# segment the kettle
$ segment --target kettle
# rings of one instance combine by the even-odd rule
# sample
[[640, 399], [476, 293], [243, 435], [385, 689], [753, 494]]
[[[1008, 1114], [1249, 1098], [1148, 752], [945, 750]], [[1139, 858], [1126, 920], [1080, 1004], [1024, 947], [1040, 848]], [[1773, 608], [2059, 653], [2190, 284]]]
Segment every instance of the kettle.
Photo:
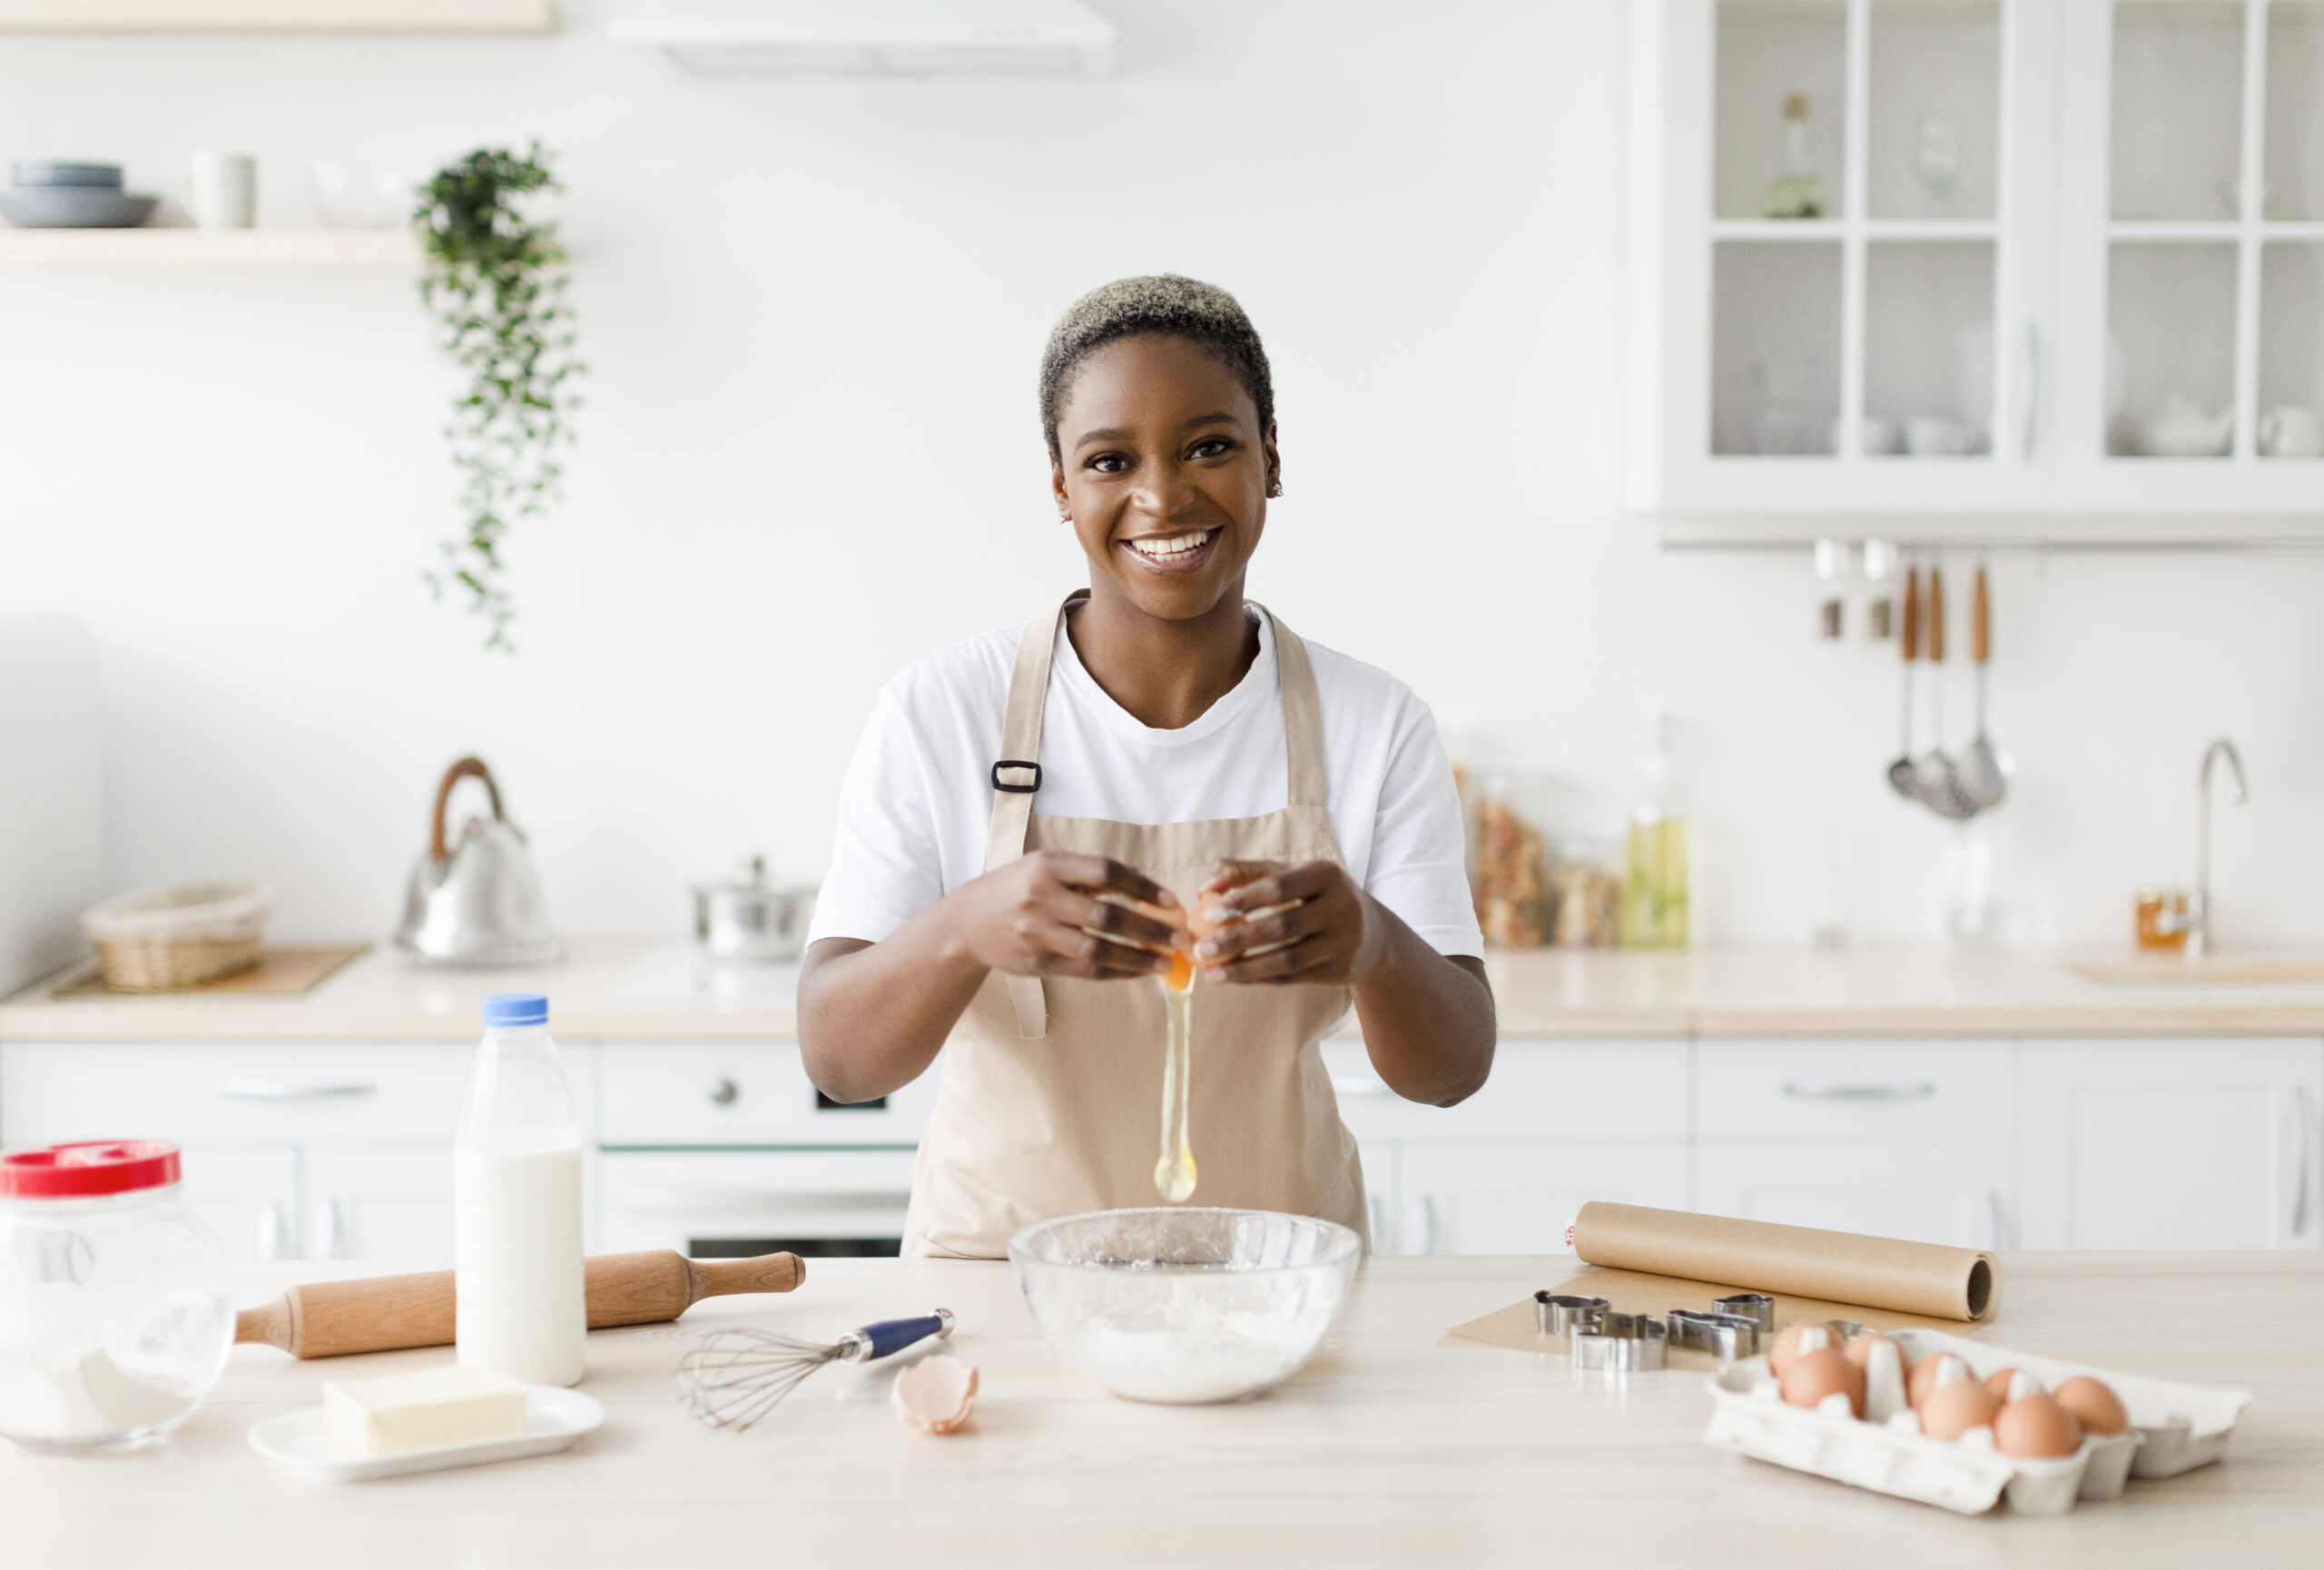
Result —
[[[443, 964], [488, 966], [556, 963], [564, 957], [565, 946], [548, 927], [538, 877], [522, 834], [506, 818], [497, 785], [482, 760], [466, 756], [449, 766], [436, 793], [428, 846], [413, 868], [403, 918], [393, 940], [397, 947], [419, 961]], [[469, 776], [481, 780], [490, 798], [492, 818], [470, 817], [455, 844], [448, 844], [445, 814], [456, 785]]]

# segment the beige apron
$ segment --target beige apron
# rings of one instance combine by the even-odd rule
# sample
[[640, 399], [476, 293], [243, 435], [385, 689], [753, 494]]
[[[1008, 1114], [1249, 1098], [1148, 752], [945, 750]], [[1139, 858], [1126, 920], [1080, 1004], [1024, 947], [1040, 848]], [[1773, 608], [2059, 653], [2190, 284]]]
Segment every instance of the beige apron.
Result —
[[[991, 973], [947, 1044], [940, 1095], [919, 1150], [904, 1242], [906, 1255], [1000, 1259], [1014, 1229], [1040, 1219], [1105, 1209], [1159, 1205], [1153, 1175], [1159, 1152], [1166, 1016], [1158, 981], [1010, 977]], [[1192, 1205], [1262, 1209], [1318, 1216], [1366, 1233], [1364, 1190], [1355, 1143], [1342, 1123], [1318, 1042], [1348, 1009], [1347, 989], [1323, 985], [1214, 985], [1196, 981], [1192, 1005], [1190, 1139], [1199, 1174]], [[1109, 857], [1137, 868], [1186, 899], [1211, 876], [1219, 859], [1342, 860], [1328, 822], [1318, 694], [1304, 644], [1277, 620], [1273, 625], [1286, 740], [1287, 805], [1265, 816], [1152, 825], [1049, 816], [1032, 811], [1045, 702], [1061, 617], [1086, 591], [1026, 626], [1009, 690], [985, 872], [1037, 849], [1059, 849]]]

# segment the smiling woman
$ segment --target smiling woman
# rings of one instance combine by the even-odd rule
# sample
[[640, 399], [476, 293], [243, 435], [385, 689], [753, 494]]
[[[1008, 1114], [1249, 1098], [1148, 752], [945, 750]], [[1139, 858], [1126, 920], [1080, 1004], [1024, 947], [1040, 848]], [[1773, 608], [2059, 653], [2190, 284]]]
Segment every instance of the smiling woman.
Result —
[[1204, 1203], [1319, 1215], [1364, 1230], [1366, 1206], [1354, 1140], [1340, 1121], [1318, 1044], [1354, 1002], [1374, 1068], [1403, 1097], [1449, 1106], [1483, 1083], [1494, 1049], [1493, 1009], [1462, 867], [1462, 828], [1449, 767], [1426, 706], [1385, 673], [1302, 640], [1243, 593], [1281, 471], [1268, 363], [1256, 330], [1225, 290], [1169, 275], [1124, 280], [1085, 295], [1059, 321], [1042, 360], [1039, 398], [1056, 502], [1088, 557], [1091, 585], [1056, 609], [922, 659], [886, 687], [843, 784], [833, 863], [822, 886], [800, 989], [800, 1042], [812, 1077], [836, 1101], [881, 1097], [921, 1074], [950, 1041], [939, 1101], [919, 1152], [906, 1252], [996, 1258], [1017, 1226], [1059, 1215], [1152, 1202], [1155, 1110], [1164, 1081], [1164, 989], [1121, 982], [1166, 974], [1188, 949], [1198, 973], [1189, 1101]]

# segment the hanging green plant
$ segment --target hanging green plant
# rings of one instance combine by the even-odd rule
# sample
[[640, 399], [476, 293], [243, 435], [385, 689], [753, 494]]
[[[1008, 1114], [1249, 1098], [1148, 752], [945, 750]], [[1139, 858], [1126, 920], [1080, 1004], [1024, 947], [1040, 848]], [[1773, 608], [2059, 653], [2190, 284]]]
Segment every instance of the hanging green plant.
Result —
[[444, 567], [425, 576], [439, 598], [452, 591], [488, 625], [484, 647], [511, 651], [514, 613], [500, 548], [515, 521], [541, 515], [559, 493], [561, 449], [574, 439], [569, 418], [580, 402], [571, 384], [586, 369], [576, 356], [575, 317], [567, 300], [568, 263], [554, 222], [527, 221], [518, 209], [520, 198], [559, 190], [547, 155], [536, 141], [522, 157], [507, 149], [479, 149], [445, 167], [422, 187], [413, 222], [424, 252], [421, 300], [435, 314], [444, 347], [465, 382], [445, 432], [461, 481], [462, 536], [441, 542]]

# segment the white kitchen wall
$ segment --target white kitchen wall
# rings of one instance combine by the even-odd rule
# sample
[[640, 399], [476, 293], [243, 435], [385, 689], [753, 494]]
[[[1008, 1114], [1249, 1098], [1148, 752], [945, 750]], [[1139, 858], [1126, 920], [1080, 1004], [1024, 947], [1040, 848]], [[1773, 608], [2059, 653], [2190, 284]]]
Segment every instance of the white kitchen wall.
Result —
[[[1618, 503], [1620, 0], [1098, 0], [1122, 25], [1121, 74], [1104, 83], [704, 80], [604, 40], [601, 5], [582, 0], [550, 39], [0, 38], [0, 153], [124, 159], [135, 188], [169, 191], [193, 148], [242, 147], [264, 162], [261, 222], [310, 224], [300, 170], [328, 156], [428, 166], [472, 144], [539, 137], [559, 153], [591, 380], [566, 510], [515, 544], [518, 657], [482, 655], [471, 620], [432, 605], [419, 578], [456, 514], [438, 433], [447, 388], [409, 279], [388, 273], [0, 272], [0, 602], [61, 606], [90, 626], [102, 655], [111, 883], [217, 873], [272, 880], [285, 933], [378, 934], [391, 920], [436, 775], [466, 749], [488, 757], [541, 855], [557, 918], [574, 933], [679, 934], [687, 884], [759, 847], [784, 872], [813, 876], [827, 850], [835, 778], [879, 683], [920, 652], [1022, 616], [1081, 580], [1047, 498], [1032, 374], [1048, 322], [1080, 289], [1128, 272], [1177, 269], [1233, 287], [1265, 333], [1277, 374], [1286, 484], [1251, 588], [1304, 633], [1395, 671], [1433, 703], [1447, 730], [1552, 775], [1574, 828], [1613, 828], [1652, 712], [1671, 711], [1710, 880], [1701, 925], [1718, 943], [1804, 942], [1827, 854], [1864, 940], [1934, 939], [1944, 931], [1947, 829], [1890, 796], [1881, 773], [1896, 745], [1894, 647], [1818, 645], [1804, 557], [1666, 556]], [[2229, 943], [2323, 941], [2324, 559], [2141, 557], [1998, 561], [1994, 725], [2022, 768], [2002, 829], [2012, 888], [2061, 939], [2119, 940], [2133, 884], [2187, 876], [2197, 756], [2215, 732], [2242, 744], [2253, 800], [2220, 826], [2218, 919]]]

